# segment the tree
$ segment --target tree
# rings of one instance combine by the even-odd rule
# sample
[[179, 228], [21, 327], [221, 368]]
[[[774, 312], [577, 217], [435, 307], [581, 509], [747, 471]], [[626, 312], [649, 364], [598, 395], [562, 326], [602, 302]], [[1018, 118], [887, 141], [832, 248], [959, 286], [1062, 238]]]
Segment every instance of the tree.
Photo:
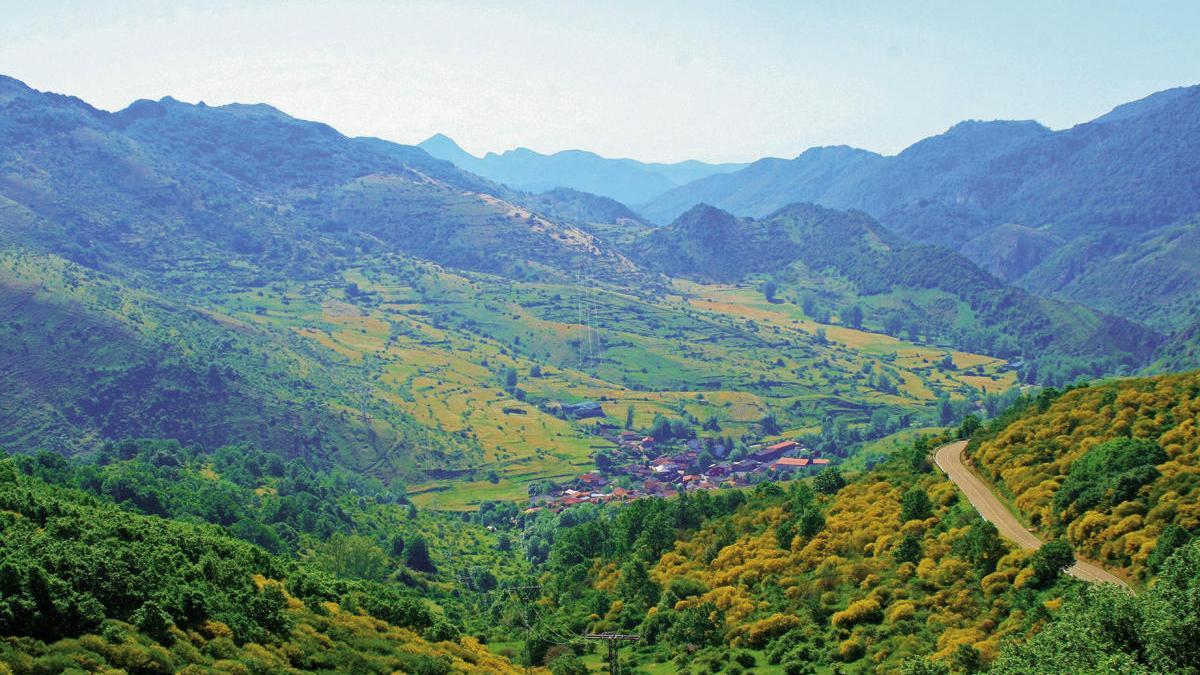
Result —
[[721, 622], [713, 619], [713, 615], [718, 613], [717, 607], [712, 602], [706, 602], [688, 607], [676, 613], [665, 637], [670, 644], [680, 647], [699, 648], [716, 644], [720, 637], [720, 628]]
[[933, 506], [925, 490], [918, 487], [913, 487], [904, 493], [901, 500], [900, 522], [904, 523], [913, 520], [923, 520], [932, 516]]
[[893, 552], [893, 559], [900, 563], [907, 562], [915, 563], [921, 558], [921, 544], [919, 539], [911, 534], [905, 534]]
[[1072, 510], [1079, 515], [1099, 505], [1115, 505], [1134, 498], [1141, 486], [1154, 481], [1159, 475], [1156, 465], [1167, 461], [1167, 455], [1155, 441], [1148, 439], [1123, 437], [1110, 440], [1095, 446], [1072, 464], [1066, 478], [1054, 496], [1055, 506], [1064, 511]]
[[870, 422], [870, 435], [877, 438], [887, 435], [892, 430], [892, 421], [887, 409], [883, 408], [877, 408], [872, 411]]
[[828, 467], [819, 473], [813, 480], [813, 486], [815, 490], [824, 494], [834, 494], [846, 485], [845, 480], [840, 471], [834, 467]]
[[617, 593], [628, 601], [638, 602], [648, 608], [654, 606], [658, 601], [661, 590], [658, 585], [649, 576], [645, 563], [639, 559], [634, 558], [621, 567], [621, 577], [616, 587]]
[[1072, 672], [1195, 673], [1200, 662], [1200, 642], [1195, 637], [1200, 631], [1200, 605], [1195, 601], [1200, 594], [1200, 544], [1193, 542], [1177, 552], [1166, 561], [1155, 583], [1137, 596], [1110, 585], [1093, 586], [1067, 600], [1053, 621], [1027, 642], [1014, 642], [1004, 650], [989, 672], [1012, 674], [1035, 672]]
[[651, 427], [650, 436], [660, 442], [668, 440], [672, 437], [671, 423], [661, 414], [656, 414], [653, 420]]
[[339, 576], [380, 581], [386, 577], [390, 564], [387, 554], [371, 539], [365, 536], [336, 533], [317, 549], [315, 559], [319, 565]]
[[931, 468], [929, 460], [929, 441], [924, 435], [920, 435], [914, 441], [907, 451], [908, 461], [909, 466], [914, 472], [921, 473], [928, 472]]
[[956, 555], [971, 562], [982, 575], [990, 574], [994, 571], [999, 560], [1005, 553], [1005, 546], [999, 535], [998, 530], [995, 525], [988, 521], [981, 520], [972, 526], [966, 535], [954, 543], [954, 548]]
[[941, 425], [948, 425], [952, 424], [955, 418], [954, 408], [948, 396], [944, 393], [939, 395], [937, 402], [938, 419]]
[[133, 625], [140, 631], [160, 642], [170, 644], [171, 640], [170, 629], [173, 624], [169, 615], [158, 603], [152, 600], [147, 600], [139, 609], [135, 611], [130, 620]]
[[962, 643], [957, 646], [951, 660], [957, 671], [964, 673], [973, 673], [978, 672], [982, 669], [983, 665], [982, 657], [978, 649], [969, 644]]
[[814, 508], [810, 508], [805, 511], [800, 518], [798, 530], [801, 535], [810, 538], [814, 536], [825, 528], [825, 520], [819, 511]]
[[1154, 549], [1147, 562], [1148, 567], [1154, 572], [1158, 572], [1162, 566], [1173, 553], [1187, 544], [1192, 536], [1184, 529], [1176, 524], [1169, 524], [1159, 536]]
[[843, 313], [843, 320], [846, 325], [856, 329], [861, 328], [863, 320], [863, 310], [859, 305], [855, 304], [846, 308]]
[[635, 410], [633, 405], [628, 405], [626, 411], [624, 428], [628, 430], [633, 429], [634, 425], [635, 414]]
[[424, 538], [420, 535], [415, 535], [407, 543], [405, 549], [405, 562], [410, 569], [430, 573], [436, 572], [436, 568], [430, 556], [427, 544]]
[[762, 286], [762, 292], [767, 301], [773, 303], [775, 302], [775, 298], [777, 291], [777, 284], [772, 280], [767, 280]]
[[978, 417], [973, 414], [965, 416], [957, 432], [958, 439], [970, 439], [982, 426]]
[[1070, 544], [1061, 538], [1044, 543], [1033, 555], [1030, 563], [1033, 569], [1037, 584], [1044, 587], [1054, 582], [1065, 568], [1074, 563], [1075, 558]]

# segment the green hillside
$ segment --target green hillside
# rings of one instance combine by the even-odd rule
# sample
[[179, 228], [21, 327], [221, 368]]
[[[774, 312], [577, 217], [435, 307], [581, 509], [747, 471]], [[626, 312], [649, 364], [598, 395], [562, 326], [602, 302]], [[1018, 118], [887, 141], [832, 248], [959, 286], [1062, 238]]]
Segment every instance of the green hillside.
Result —
[[8, 423], [0, 435], [0, 446], [13, 450], [48, 449], [69, 454], [96, 450], [104, 441], [139, 436], [166, 437], [211, 448], [247, 440], [286, 457], [304, 456], [318, 465], [338, 464], [363, 470], [385, 464], [392, 475], [420, 462], [419, 453], [452, 454], [469, 458], [475, 451], [471, 443], [420, 425], [400, 411], [356, 396], [364, 378], [358, 370], [324, 368], [328, 355], [286, 335], [270, 334], [246, 318], [236, 318], [208, 309], [170, 302], [158, 295], [130, 290], [107, 276], [54, 257], [8, 250], [0, 253], [0, 300], [8, 316], [0, 349], [9, 365], [1, 375], [9, 393], [1, 404]]
[[9, 458], [0, 460], [0, 584], [0, 632], [7, 637], [0, 645], [0, 670], [6, 673], [109, 672], [231, 672], [301, 670], [313, 672], [516, 672], [514, 668], [447, 624], [434, 607], [416, 595], [364, 581], [341, 579], [314, 567], [271, 556], [258, 547], [230, 538], [218, 528], [131, 514], [80, 493], [22, 475]]
[[1065, 537], [1081, 554], [1126, 572], [1136, 580], [1144, 580], [1164, 563], [1167, 553], [1200, 532], [1200, 481], [1196, 481], [1200, 440], [1195, 418], [1200, 409], [1200, 372], [1192, 372], [1098, 383], [1073, 389], [1057, 397], [1054, 391], [1044, 391], [1037, 401], [974, 441], [968, 450], [981, 472], [1001, 486], [1033, 526], [1050, 535]]
[[739, 218], [713, 207], [698, 205], [668, 226], [652, 231], [631, 245], [632, 256], [641, 263], [670, 274], [719, 281], [758, 279], [779, 298], [803, 304], [809, 316], [834, 316], [852, 326], [870, 325], [894, 335], [907, 330], [907, 334], [1027, 362], [1026, 381], [1069, 381], [1080, 374], [1098, 375], [1120, 367], [1131, 368], [1145, 364], [1162, 338], [1138, 324], [1073, 305], [1045, 300], [1005, 285], [959, 255], [937, 247], [908, 244], [862, 212], [842, 212], [808, 204], [793, 204], [761, 219]]
[[1159, 554], [1154, 583], [1135, 598], [1114, 588], [1090, 589], [1059, 571], [1072, 560], [1070, 546], [1048, 545], [1036, 553], [1015, 548], [985, 522], [945, 476], [928, 465], [927, 452], [941, 441], [923, 438], [872, 471], [845, 477], [830, 471], [804, 482], [765, 484], [744, 493], [726, 491], [647, 502], [565, 518], [541, 515], [526, 530], [552, 541], [544, 572], [545, 634], [610, 631], [641, 634], [643, 642], [622, 652], [623, 661], [640, 672], [892, 672], [915, 673], [1031, 672], [1070, 673], [1117, 663], [1135, 673], [1191, 672], [1200, 662], [1200, 654], [1186, 636], [1199, 619], [1194, 602], [1200, 542], [1174, 541]]

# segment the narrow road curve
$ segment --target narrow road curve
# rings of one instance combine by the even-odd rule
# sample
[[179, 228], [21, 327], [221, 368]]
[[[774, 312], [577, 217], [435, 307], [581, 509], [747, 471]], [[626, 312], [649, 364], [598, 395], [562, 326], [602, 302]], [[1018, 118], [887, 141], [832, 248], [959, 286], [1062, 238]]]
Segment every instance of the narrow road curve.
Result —
[[[941, 446], [935, 450], [935, 463], [961, 490], [983, 518], [994, 524], [1002, 536], [1014, 542], [1023, 549], [1036, 550], [1044, 543], [1020, 523], [1007, 509], [986, 483], [974, 474], [964, 462], [965, 441], [959, 441]], [[1098, 565], [1077, 559], [1073, 565], [1064, 571], [1068, 574], [1089, 583], [1112, 583], [1129, 590], [1127, 583]]]

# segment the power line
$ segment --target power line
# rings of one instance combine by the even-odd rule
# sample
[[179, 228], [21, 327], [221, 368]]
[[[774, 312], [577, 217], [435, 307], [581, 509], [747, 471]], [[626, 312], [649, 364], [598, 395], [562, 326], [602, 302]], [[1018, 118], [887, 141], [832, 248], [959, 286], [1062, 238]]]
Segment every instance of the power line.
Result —
[[618, 649], [619, 642], [624, 641], [636, 642], [640, 640], [640, 636], [636, 635], [611, 633], [594, 633], [582, 635], [584, 640], [603, 641], [607, 643], [609, 666], [610, 675], [620, 675], [620, 665]]

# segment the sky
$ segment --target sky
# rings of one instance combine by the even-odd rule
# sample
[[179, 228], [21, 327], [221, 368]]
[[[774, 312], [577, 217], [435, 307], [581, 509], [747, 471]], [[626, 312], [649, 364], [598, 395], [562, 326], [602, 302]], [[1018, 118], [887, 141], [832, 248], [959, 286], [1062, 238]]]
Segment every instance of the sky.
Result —
[[647, 161], [748, 161], [764, 156], [793, 157], [810, 146], [846, 144], [890, 154], [965, 119], [1033, 119], [1060, 129], [1098, 116], [1116, 105], [1170, 87], [1200, 83], [1200, 2], [972, 2], [865, 2], [669, 2], [611, 0], [604, 2], [247, 1], [177, 0], [170, 2], [0, 0], [0, 72], [43, 90], [75, 95], [102, 109], [118, 110], [137, 99], [166, 97], [210, 104], [267, 102], [296, 117], [326, 122], [344, 133], [413, 144], [442, 131], [474, 155], [521, 146], [544, 152], [575, 148]]

